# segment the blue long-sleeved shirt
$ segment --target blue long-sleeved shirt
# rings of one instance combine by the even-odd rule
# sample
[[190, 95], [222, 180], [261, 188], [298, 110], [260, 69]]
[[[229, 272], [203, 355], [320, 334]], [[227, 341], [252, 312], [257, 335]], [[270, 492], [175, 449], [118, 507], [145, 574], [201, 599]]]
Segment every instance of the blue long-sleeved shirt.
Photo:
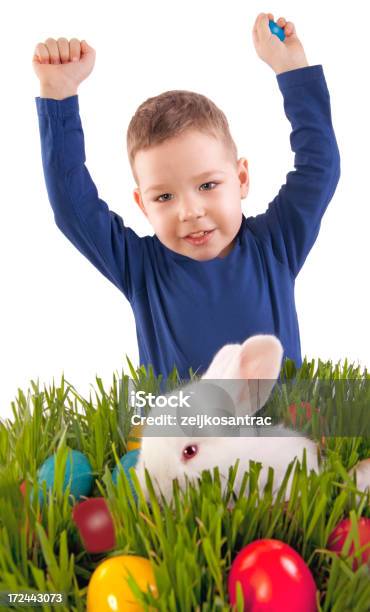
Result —
[[247, 218], [243, 215], [235, 246], [226, 257], [200, 262], [168, 249], [156, 236], [139, 237], [101, 198], [85, 164], [85, 148], [77, 95], [60, 100], [36, 97], [40, 131], [42, 159], [47, 190], [57, 226], [82, 254], [124, 294], [131, 304], [135, 318], [140, 364], [152, 364], [155, 375], [163, 374], [165, 380], [175, 364], [182, 378], [188, 378], [190, 367], [199, 374], [205, 371], [217, 351], [225, 344], [238, 343], [255, 334], [266, 333], [277, 335], [284, 348], [284, 356], [293, 359], [299, 368], [302, 364], [299, 330], [294, 295], [295, 279], [317, 237], [322, 217], [334, 193], [340, 174], [340, 157], [332, 125], [329, 95], [321, 64], [285, 72], [276, 77], [284, 102], [285, 113], [292, 126], [290, 138], [295, 170], [288, 173], [285, 183], [264, 214]]

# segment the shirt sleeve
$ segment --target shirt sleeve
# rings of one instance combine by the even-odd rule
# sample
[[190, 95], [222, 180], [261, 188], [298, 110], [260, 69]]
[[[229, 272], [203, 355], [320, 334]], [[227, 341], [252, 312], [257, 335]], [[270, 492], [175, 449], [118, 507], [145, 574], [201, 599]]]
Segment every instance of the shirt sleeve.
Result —
[[315, 65], [277, 74], [277, 81], [284, 100], [284, 109], [292, 128], [290, 139], [291, 148], [294, 153], [294, 171], [287, 173], [286, 182], [280, 189], [278, 194], [269, 205], [265, 213], [249, 218], [248, 222], [254, 232], [269, 243], [276, 257], [279, 261], [288, 265], [292, 276], [296, 278], [317, 237], [323, 215], [334, 193], [340, 177], [340, 156], [332, 124], [330, 98], [324, 75], [322, 65]]
[[85, 154], [84, 138], [79, 111], [78, 95], [59, 100], [37, 97], [36, 102], [40, 133], [42, 161], [48, 197], [53, 210], [56, 225], [77, 249], [108, 279], [123, 292], [129, 301], [144, 283], [143, 262], [143, 240], [132, 229], [125, 226], [122, 217], [109, 209], [107, 204], [101, 198], [85, 164], [86, 159]]

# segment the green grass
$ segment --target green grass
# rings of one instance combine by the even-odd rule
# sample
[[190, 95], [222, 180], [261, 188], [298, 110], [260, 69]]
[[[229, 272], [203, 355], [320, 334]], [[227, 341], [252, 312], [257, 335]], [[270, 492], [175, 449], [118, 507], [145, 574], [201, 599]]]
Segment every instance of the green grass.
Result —
[[[259, 494], [257, 485], [261, 464], [251, 462], [238, 495], [232, 489], [239, 463], [230, 468], [228, 488], [223, 494], [218, 470], [204, 472], [197, 483], [187, 483], [186, 489], [180, 490], [176, 480], [173, 484], [173, 505], [157, 499], [147, 473], [150, 503], [146, 503], [133, 473], [139, 499], [138, 506], [134, 501], [128, 481], [122, 472], [115, 486], [112, 481], [111, 473], [118, 459], [126, 452], [132, 412], [128, 402], [128, 380], [130, 375], [137, 390], [158, 393], [161, 376], [156, 380], [150, 367], [148, 373], [143, 366], [135, 370], [128, 358], [129, 374], [113, 375], [112, 387], [106, 391], [100, 378], [96, 377], [95, 397], [83, 398], [62, 375], [60, 385], [41, 388], [33, 380], [26, 396], [20, 388], [12, 406], [12, 420], [0, 421], [0, 591], [65, 592], [68, 598], [66, 606], [36, 608], [32, 609], [80, 611], [85, 610], [88, 581], [96, 566], [106, 557], [118, 554], [132, 554], [144, 556], [152, 561], [160, 598], [155, 600], [136, 591], [144, 609], [151, 604], [154, 609], [165, 611], [229, 611], [227, 577], [232, 562], [239, 550], [251, 541], [261, 538], [276, 538], [288, 543], [300, 553], [312, 571], [318, 590], [318, 611], [364, 612], [369, 610], [370, 594], [369, 567], [362, 565], [356, 572], [352, 571], [352, 558], [338, 556], [325, 549], [329, 534], [341, 518], [352, 517], [352, 537], [356, 540], [356, 520], [362, 516], [370, 517], [369, 495], [360, 495], [347, 471], [359, 460], [370, 456], [370, 438], [366, 435], [326, 437], [326, 462], [321, 474], [307, 474], [305, 461], [290, 464], [276, 501], [272, 500], [273, 469], [263, 494]], [[272, 409], [288, 424], [287, 406], [301, 399], [324, 410], [328, 421], [341, 425], [344, 431], [355, 419], [357, 428], [367, 419], [370, 402], [369, 375], [345, 361], [343, 365], [305, 360], [299, 370], [287, 359], [282, 370], [282, 393], [278, 396], [273, 396], [262, 411], [267, 414]], [[106, 496], [114, 518], [117, 542], [116, 549], [108, 554], [89, 554], [84, 550], [72, 518], [72, 505], [68, 499], [69, 489], [61, 491], [68, 448], [80, 450], [87, 456], [93, 468], [95, 483], [91, 496]], [[55, 451], [57, 455], [55, 487], [40, 512], [38, 495], [30, 496], [38, 468]], [[321, 434], [315, 415], [303, 430], [320, 442]], [[294, 481], [290, 503], [285, 507], [283, 495], [287, 479], [293, 469]], [[181, 382], [175, 368], [168, 380], [168, 391], [174, 388]], [[19, 491], [19, 485], [25, 478], [28, 482], [26, 499]], [[350, 411], [351, 402], [360, 407], [355, 416]], [[337, 381], [357, 381], [348, 388]], [[237, 610], [244, 610], [241, 596]], [[325, 381], [325, 385], [316, 385], [316, 381]]]

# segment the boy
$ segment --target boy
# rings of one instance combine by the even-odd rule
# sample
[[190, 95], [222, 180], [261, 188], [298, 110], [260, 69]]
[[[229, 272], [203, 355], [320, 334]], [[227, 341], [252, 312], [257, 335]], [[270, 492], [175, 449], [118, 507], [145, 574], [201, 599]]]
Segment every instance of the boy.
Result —
[[148, 99], [137, 110], [129, 125], [127, 137], [128, 155], [137, 187], [134, 191], [134, 199], [153, 227], [156, 235], [140, 237], [100, 199], [85, 164], [84, 140], [79, 113], [77, 87], [93, 69], [96, 52], [83, 40], [50, 39], [36, 47], [33, 65], [41, 84], [41, 94], [36, 99], [40, 130], [43, 166], [48, 193], [57, 226], [66, 236], [128, 299], [134, 312], [141, 364], [152, 364], [156, 376], [162, 374], [165, 380], [175, 364], [181, 378], [187, 379], [190, 367], [200, 375], [206, 370], [216, 352], [225, 344], [242, 342], [249, 336], [263, 333], [277, 335], [284, 348], [284, 357], [291, 357], [299, 368], [302, 364], [298, 323], [294, 299], [295, 279], [317, 237], [322, 217], [334, 193], [340, 174], [340, 158], [331, 120], [330, 99], [321, 65], [309, 66], [293, 24], [281, 17], [277, 22], [285, 31], [284, 43], [269, 31], [268, 22], [274, 15], [261, 13], [254, 24], [253, 39], [257, 53], [274, 71], [284, 99], [284, 109], [292, 126], [291, 143], [295, 156], [295, 171], [287, 174], [287, 180], [264, 214], [245, 218], [241, 210], [241, 202], [248, 194], [248, 164], [245, 158], [238, 159], [225, 116], [210, 100], [194, 92], [173, 91]]

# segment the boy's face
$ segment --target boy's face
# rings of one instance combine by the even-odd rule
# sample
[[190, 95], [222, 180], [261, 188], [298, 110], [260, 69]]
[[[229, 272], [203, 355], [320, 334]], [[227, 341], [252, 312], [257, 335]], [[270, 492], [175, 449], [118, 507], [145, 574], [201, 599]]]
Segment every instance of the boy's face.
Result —
[[[242, 157], [237, 163], [232, 159], [232, 153], [221, 139], [197, 130], [188, 130], [182, 134], [145, 150], [138, 151], [135, 158], [135, 166], [139, 187], [133, 191], [135, 200], [152, 225], [159, 240], [171, 250], [200, 261], [226, 256], [233, 248], [242, 219], [241, 200], [247, 196], [249, 184], [248, 161]], [[186, 240], [187, 235], [203, 230], [212, 230], [207, 239], [200, 244]]]

